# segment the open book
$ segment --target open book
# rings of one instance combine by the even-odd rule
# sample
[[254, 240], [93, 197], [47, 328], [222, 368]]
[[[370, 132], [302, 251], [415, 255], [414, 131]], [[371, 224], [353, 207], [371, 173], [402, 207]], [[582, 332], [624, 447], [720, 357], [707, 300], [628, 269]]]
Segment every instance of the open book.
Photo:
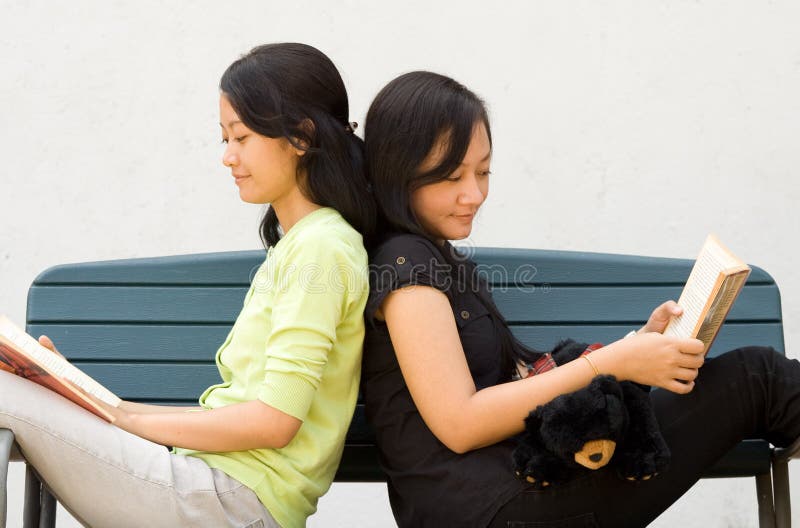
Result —
[[113, 407], [119, 406], [121, 400], [106, 388], [61, 357], [43, 346], [4, 316], [0, 315], [0, 368], [30, 380], [61, 395], [109, 422], [113, 421], [113, 416], [85, 395], [79, 388]]
[[749, 267], [732, 253], [712, 234], [707, 237], [678, 302], [683, 309], [683, 315], [672, 318], [663, 335], [682, 337], [692, 337], [701, 340], [705, 345], [704, 353], [708, 352], [735, 300], [745, 283], [751, 271]]

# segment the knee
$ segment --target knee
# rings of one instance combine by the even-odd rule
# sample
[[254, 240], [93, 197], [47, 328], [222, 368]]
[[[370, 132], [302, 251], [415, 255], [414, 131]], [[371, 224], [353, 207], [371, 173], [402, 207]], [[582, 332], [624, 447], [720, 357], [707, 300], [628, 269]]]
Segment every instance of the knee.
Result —
[[774, 371], [779, 363], [786, 360], [785, 356], [772, 347], [768, 346], [756, 346], [752, 345], [738, 348], [730, 351], [720, 356], [719, 359], [731, 360], [743, 366], [750, 372], [761, 370], [769, 372]]

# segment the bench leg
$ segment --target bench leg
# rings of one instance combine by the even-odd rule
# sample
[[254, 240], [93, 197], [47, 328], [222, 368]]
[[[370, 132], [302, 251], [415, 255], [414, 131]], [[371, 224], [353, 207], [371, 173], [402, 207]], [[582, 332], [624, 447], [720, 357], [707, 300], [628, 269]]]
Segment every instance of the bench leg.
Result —
[[57, 502], [53, 495], [49, 491], [46, 486], [42, 486], [41, 495], [41, 510], [39, 524], [39, 528], [55, 528], [56, 524], [56, 508]]
[[775, 528], [775, 513], [773, 497], [772, 482], [771, 475], [768, 471], [767, 473], [756, 475], [756, 487], [758, 502], [759, 528]]
[[23, 514], [23, 528], [55, 528], [56, 524], [56, 513], [57, 501], [42, 482], [32, 467], [27, 466], [26, 471], [25, 494], [25, 500]]
[[13, 432], [7, 429], [0, 429], [0, 528], [5, 528], [7, 519], [7, 484], [8, 468], [10, 457], [10, 452], [14, 442], [14, 437]]
[[791, 528], [791, 511], [788, 466], [788, 461], [783, 460], [781, 461], [774, 461], [772, 469], [773, 474], [774, 494], [774, 502], [777, 528]]
[[25, 487], [25, 491], [23, 513], [23, 528], [38, 528], [39, 524], [41, 504], [41, 484], [37, 475], [31, 466], [26, 466]]

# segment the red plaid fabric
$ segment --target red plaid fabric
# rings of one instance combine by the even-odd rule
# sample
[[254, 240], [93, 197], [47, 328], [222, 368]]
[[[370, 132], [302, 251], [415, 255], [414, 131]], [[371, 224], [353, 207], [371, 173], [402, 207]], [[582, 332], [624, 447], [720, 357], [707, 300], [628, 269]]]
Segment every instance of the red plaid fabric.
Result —
[[[554, 359], [550, 353], [546, 353], [536, 361], [532, 363], [527, 362], [515, 371], [511, 379], [515, 380], [527, 378], [555, 369], [557, 366]], [[581, 354], [581, 357], [586, 355], [604, 346], [602, 343], [594, 343], [586, 347]], [[522, 376], [521, 370], [526, 373], [525, 376]]]

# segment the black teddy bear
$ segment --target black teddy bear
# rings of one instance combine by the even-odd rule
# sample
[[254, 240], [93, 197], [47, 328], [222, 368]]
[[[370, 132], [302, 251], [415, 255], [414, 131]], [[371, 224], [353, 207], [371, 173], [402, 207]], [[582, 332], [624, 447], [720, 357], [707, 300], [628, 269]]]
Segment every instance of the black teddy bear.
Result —
[[[588, 386], [572, 393], [561, 395], [550, 402], [533, 410], [525, 420], [525, 430], [519, 437], [519, 443], [512, 455], [514, 471], [518, 476], [540, 489], [554, 483], [566, 482], [585, 469], [598, 469], [611, 462], [620, 476], [629, 480], [647, 480], [663, 470], [669, 462], [670, 452], [660, 432], [649, 396], [649, 387], [627, 381], [619, 382], [613, 376], [602, 375], [594, 378]], [[559, 343], [551, 354], [558, 366], [579, 357], [587, 346], [570, 340]]]

